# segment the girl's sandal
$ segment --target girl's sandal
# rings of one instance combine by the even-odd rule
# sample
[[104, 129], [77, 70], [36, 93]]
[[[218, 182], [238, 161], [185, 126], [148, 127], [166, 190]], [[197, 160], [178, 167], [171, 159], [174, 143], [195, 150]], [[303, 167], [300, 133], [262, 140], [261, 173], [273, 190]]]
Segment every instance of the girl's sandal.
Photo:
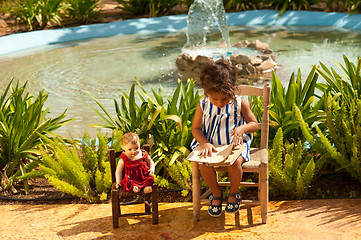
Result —
[[240, 207], [241, 196], [240, 193], [235, 194], [229, 193], [229, 196], [231, 196], [236, 198], [236, 202], [235, 203], [227, 202], [227, 204], [225, 210], [228, 213], [235, 213], [239, 211]]
[[[222, 195], [219, 197], [210, 196], [210, 204], [208, 210], [208, 214], [213, 217], [217, 217], [221, 215], [222, 211]], [[214, 200], [219, 200], [221, 201], [219, 205], [213, 205], [212, 201]]]

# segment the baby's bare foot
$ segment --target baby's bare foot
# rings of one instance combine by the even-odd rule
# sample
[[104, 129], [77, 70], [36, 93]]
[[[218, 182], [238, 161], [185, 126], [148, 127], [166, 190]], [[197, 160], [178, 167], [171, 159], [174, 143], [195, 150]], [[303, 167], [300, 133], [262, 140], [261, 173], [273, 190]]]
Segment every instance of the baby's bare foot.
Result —
[[133, 192], [138, 193], [140, 191], [139, 187], [135, 186], [133, 186]]
[[148, 186], [144, 188], [144, 193], [151, 193], [152, 191], [152, 187], [150, 186]]

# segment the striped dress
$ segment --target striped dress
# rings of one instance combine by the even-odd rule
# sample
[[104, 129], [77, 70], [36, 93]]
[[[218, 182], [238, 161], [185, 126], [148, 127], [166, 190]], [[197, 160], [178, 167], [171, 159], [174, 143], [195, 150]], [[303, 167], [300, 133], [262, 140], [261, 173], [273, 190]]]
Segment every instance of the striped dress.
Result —
[[[246, 123], [241, 113], [241, 97], [236, 95], [236, 102], [231, 102], [222, 108], [218, 108], [211, 103], [208, 97], [200, 101], [200, 105], [203, 113], [202, 121], [203, 121], [202, 131], [207, 140], [212, 144], [216, 146], [222, 145], [226, 145], [231, 144], [233, 140], [233, 136], [231, 136], [232, 131], [238, 126], [246, 124]], [[243, 141], [247, 147], [245, 149], [240, 156], [244, 157], [245, 161], [250, 161], [250, 146], [253, 136], [252, 134], [243, 134]], [[194, 139], [191, 144], [191, 148], [194, 149], [200, 144]]]

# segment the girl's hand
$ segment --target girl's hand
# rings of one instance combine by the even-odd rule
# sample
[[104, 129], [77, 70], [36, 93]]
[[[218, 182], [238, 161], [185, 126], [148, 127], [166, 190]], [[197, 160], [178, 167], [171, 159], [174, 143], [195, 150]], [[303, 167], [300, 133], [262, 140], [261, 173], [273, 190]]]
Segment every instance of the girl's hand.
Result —
[[243, 143], [243, 139], [244, 131], [242, 126], [239, 126], [235, 128], [231, 134], [234, 138], [233, 137], [233, 142], [235, 145], [236, 146]]
[[202, 150], [201, 150], [198, 155], [201, 156], [206, 157], [210, 156], [210, 157], [212, 156], [212, 152], [217, 152], [217, 149], [210, 143], [206, 143], [202, 146]]
[[154, 176], [154, 169], [151, 168], [147, 171], [149, 171], [149, 174], [151, 177]]

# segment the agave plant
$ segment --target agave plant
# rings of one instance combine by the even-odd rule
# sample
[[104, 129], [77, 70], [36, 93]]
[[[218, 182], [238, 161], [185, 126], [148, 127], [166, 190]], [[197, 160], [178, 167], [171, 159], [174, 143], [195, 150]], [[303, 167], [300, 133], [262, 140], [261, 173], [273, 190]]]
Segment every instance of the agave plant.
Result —
[[[11, 81], [8, 85], [5, 91], [1, 94], [0, 101], [0, 159], [1, 183], [4, 189], [8, 189], [12, 187], [13, 182], [19, 180], [25, 174], [38, 166], [38, 157], [39, 153], [38, 148], [42, 143], [39, 134], [54, 134], [51, 132], [72, 120], [64, 120], [66, 111], [57, 117], [53, 118], [47, 118], [50, 107], [45, 108], [44, 105], [48, 97], [48, 93], [44, 93], [44, 90], [40, 91], [37, 97], [32, 96], [31, 94], [25, 91], [27, 82], [21, 87], [18, 82], [14, 88]], [[29, 191], [27, 179], [23, 179], [25, 190]]]

